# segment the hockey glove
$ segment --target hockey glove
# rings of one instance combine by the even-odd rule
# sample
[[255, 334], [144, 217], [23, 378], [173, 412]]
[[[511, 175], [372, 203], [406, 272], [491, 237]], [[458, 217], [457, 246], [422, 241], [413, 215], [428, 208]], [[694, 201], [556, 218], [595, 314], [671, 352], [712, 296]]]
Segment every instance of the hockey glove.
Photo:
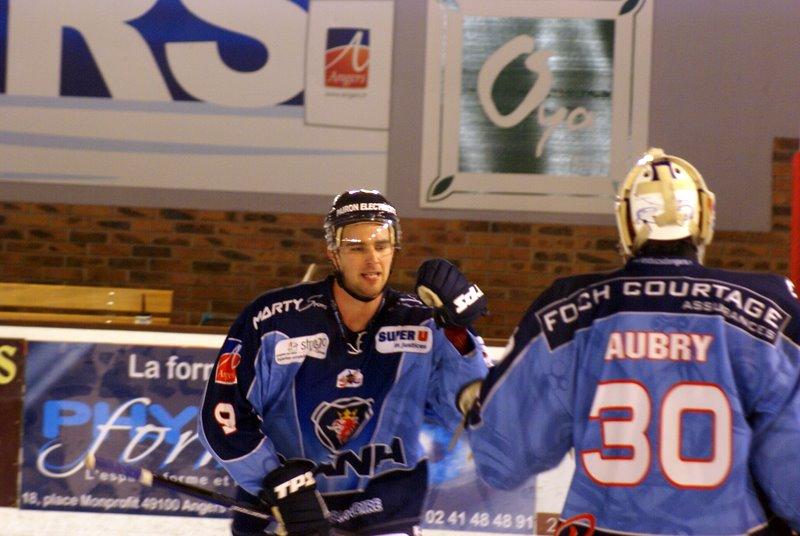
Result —
[[481, 379], [462, 386], [456, 396], [456, 406], [464, 418], [463, 423], [466, 428], [477, 426], [481, 420], [480, 412], [481, 406], [481, 400], [480, 396], [483, 383]]
[[314, 464], [307, 460], [289, 460], [265, 476], [263, 483], [264, 488], [258, 498], [270, 508], [275, 517], [283, 527], [288, 536], [327, 536], [329, 530], [328, 511], [322, 498], [316, 487], [316, 481], [313, 474]]
[[435, 317], [437, 324], [441, 327], [468, 327], [487, 310], [487, 298], [476, 284], [471, 284], [456, 266], [444, 259], [438, 258], [425, 261], [418, 270], [415, 288], [418, 295], [425, 304], [435, 308]]

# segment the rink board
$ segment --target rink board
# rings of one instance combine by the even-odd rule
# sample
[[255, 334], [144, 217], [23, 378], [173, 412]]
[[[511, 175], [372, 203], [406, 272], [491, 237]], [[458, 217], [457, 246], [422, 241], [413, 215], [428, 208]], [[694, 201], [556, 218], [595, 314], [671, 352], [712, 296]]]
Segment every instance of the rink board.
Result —
[[[224, 336], [135, 331], [0, 327], [0, 335], [27, 339], [29, 348], [25, 384], [20, 502], [23, 509], [223, 517], [228, 514], [219, 507], [161, 489], [143, 487], [132, 481], [117, 481], [113, 475], [88, 471], [82, 462], [87, 453], [165, 473], [222, 493], [233, 494], [233, 483], [196, 440], [195, 420], [205, 380]], [[451, 436], [433, 425], [426, 426], [421, 439], [430, 460], [431, 487], [424, 515], [424, 528], [461, 532], [548, 533], [555, 524], [551, 513], [560, 510], [566, 483], [560, 475], [554, 488], [542, 477], [511, 493], [491, 489], [477, 478], [469, 449], [463, 437], [451, 451], [447, 449]], [[535, 497], [534, 489], [547, 490], [544, 497]], [[493, 355], [502, 349], [491, 348]]]

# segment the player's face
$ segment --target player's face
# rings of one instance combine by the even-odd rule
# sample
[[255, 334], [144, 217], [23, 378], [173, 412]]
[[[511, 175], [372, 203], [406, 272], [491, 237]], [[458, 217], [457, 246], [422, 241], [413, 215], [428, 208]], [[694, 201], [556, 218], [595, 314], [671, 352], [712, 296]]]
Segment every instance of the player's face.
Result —
[[388, 280], [394, 253], [394, 248], [390, 224], [371, 222], [362, 222], [345, 226], [342, 230], [340, 245], [337, 256], [340, 269], [345, 282], [349, 289], [362, 296], [377, 297], [382, 291]]

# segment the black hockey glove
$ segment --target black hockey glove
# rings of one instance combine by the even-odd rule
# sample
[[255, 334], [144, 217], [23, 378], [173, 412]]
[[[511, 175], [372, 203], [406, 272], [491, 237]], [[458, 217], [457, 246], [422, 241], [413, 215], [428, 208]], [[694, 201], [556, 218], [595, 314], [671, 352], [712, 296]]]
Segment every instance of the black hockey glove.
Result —
[[329, 531], [328, 511], [323, 500], [316, 487], [316, 481], [313, 474], [314, 464], [307, 460], [289, 460], [265, 476], [263, 483], [264, 488], [258, 498], [270, 508], [273, 514], [289, 536], [327, 536]]
[[487, 299], [483, 293], [476, 284], [471, 284], [456, 266], [444, 259], [438, 258], [425, 261], [417, 271], [416, 292], [424, 303], [435, 308], [435, 317], [437, 324], [441, 327], [468, 327], [487, 310]]

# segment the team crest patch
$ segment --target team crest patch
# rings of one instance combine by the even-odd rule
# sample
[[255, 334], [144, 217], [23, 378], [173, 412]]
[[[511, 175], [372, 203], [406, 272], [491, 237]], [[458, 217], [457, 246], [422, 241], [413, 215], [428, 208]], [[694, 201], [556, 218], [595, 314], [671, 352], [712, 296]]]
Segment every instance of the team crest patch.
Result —
[[414, 353], [428, 353], [432, 348], [432, 333], [431, 329], [423, 326], [394, 326], [381, 328], [376, 335], [376, 348], [378, 352], [383, 353], [411, 352]]
[[363, 375], [360, 370], [354, 369], [345, 369], [337, 375], [337, 380], [336, 384], [337, 388], [355, 388], [363, 385]]
[[281, 340], [276, 343], [274, 354], [276, 363], [280, 365], [286, 365], [292, 363], [302, 363], [306, 357], [318, 359], [324, 359], [327, 353], [329, 342], [327, 334], [321, 332], [313, 335], [286, 339]]
[[332, 452], [337, 452], [350, 440], [358, 435], [373, 415], [373, 398], [365, 399], [358, 397], [351, 397], [336, 400], [332, 402], [322, 402], [313, 412], [311, 418], [315, 426], [315, 432], [319, 440]]
[[241, 363], [241, 357], [240, 353], [242, 345], [237, 339], [228, 339], [223, 347], [228, 346], [229, 342], [233, 344], [233, 348], [228, 351], [223, 351], [218, 358], [215, 375], [215, 383], [222, 384], [232, 385], [237, 383], [236, 367]]

